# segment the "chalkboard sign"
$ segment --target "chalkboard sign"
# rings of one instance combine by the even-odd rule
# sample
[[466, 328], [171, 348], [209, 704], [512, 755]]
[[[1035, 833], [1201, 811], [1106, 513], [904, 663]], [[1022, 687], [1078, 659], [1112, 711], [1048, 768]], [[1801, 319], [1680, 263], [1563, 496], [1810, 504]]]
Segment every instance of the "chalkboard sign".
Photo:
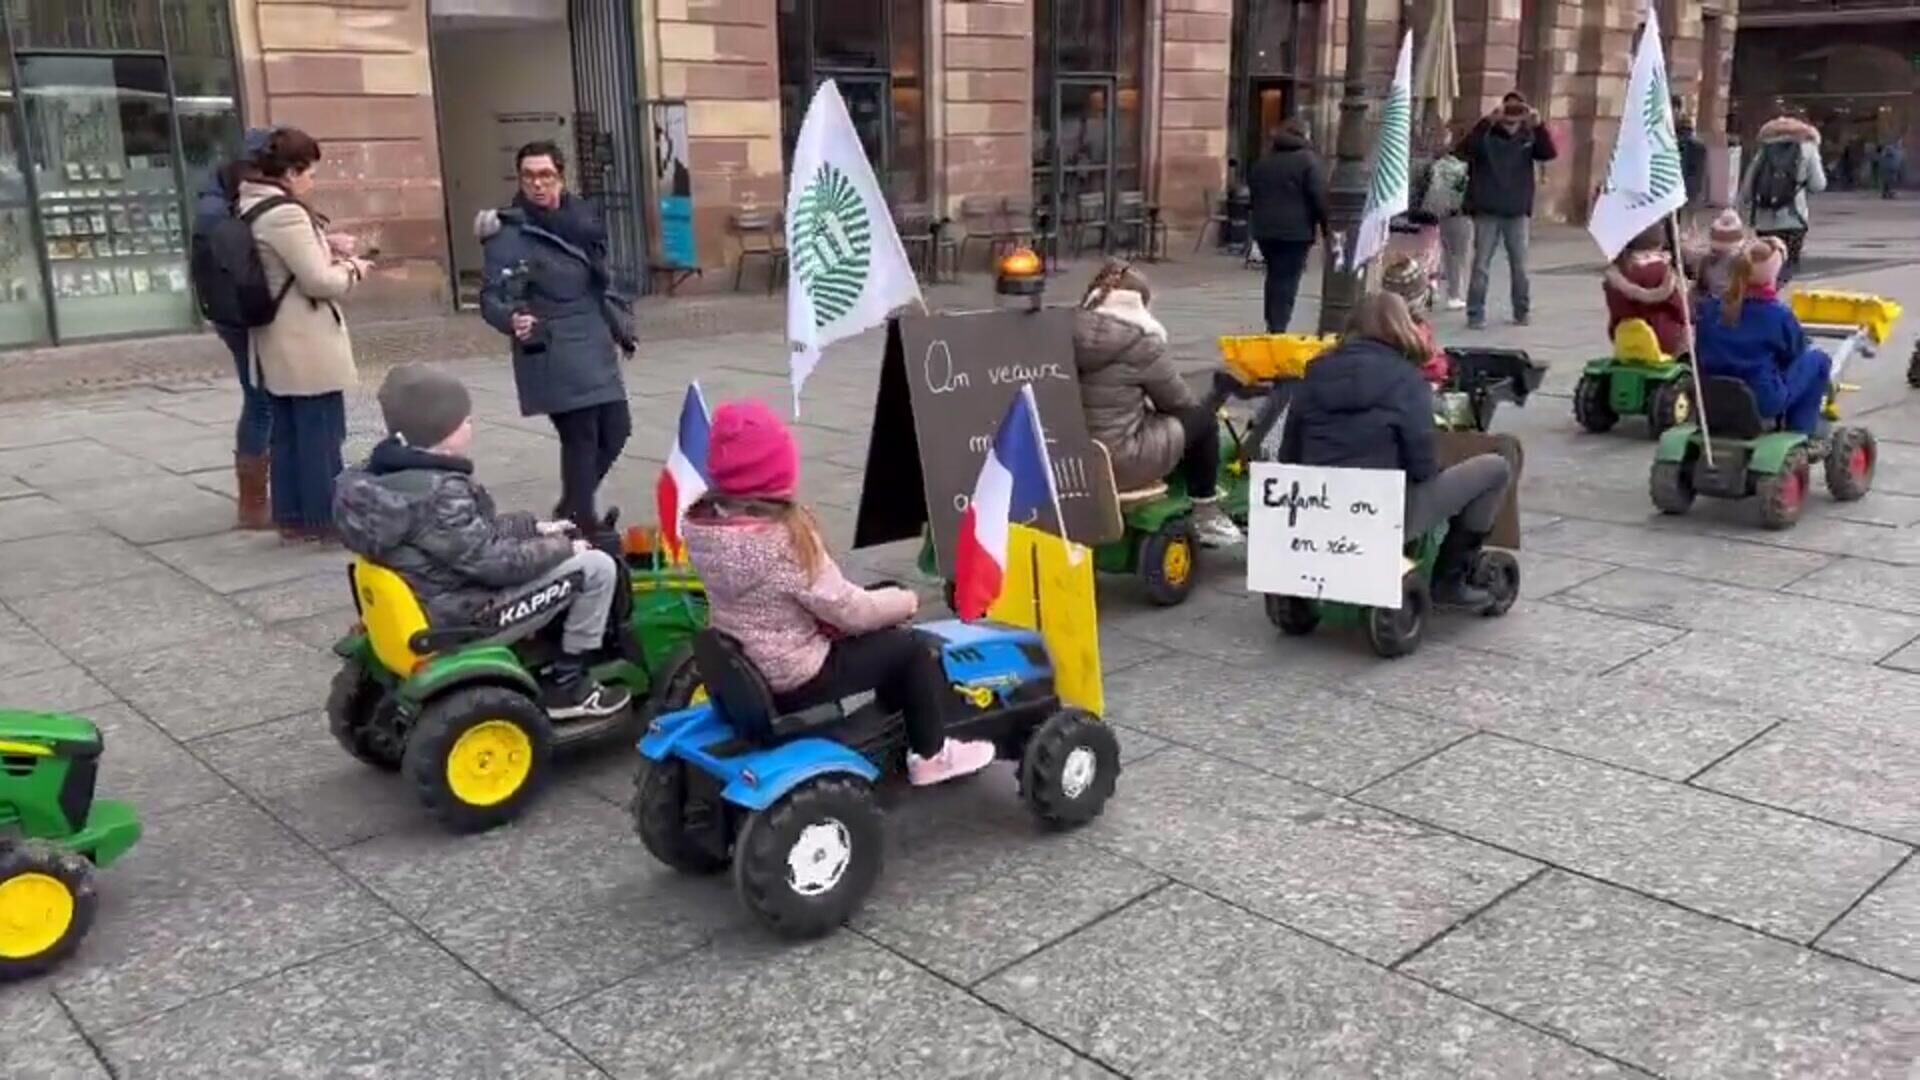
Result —
[[1046, 436], [1065, 522], [1034, 522], [1044, 530], [1092, 545], [1110, 540], [1118, 520], [1109, 466], [1087, 435], [1072, 348], [1072, 308], [901, 317], [891, 321], [855, 535], [856, 548], [908, 539], [930, 524], [940, 567], [950, 567], [956, 531], [995, 430], [1021, 385], [1032, 384]]

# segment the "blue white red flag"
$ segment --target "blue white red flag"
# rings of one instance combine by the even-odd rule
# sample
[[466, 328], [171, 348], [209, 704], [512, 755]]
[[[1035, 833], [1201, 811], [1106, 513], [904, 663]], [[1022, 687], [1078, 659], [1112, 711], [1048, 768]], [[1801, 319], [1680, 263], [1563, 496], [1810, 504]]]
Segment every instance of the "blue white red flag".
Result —
[[1037, 522], [1051, 509], [1053, 521], [1062, 521], [1054, 477], [1032, 387], [1023, 383], [997, 429], [963, 516], [956, 542], [954, 576], [956, 613], [966, 621], [982, 618], [1000, 596], [1009, 572], [1009, 526]]
[[659, 523], [669, 553], [677, 559], [681, 553], [680, 523], [685, 513], [709, 488], [707, 463], [710, 433], [710, 416], [698, 381], [690, 385], [684, 400], [673, 444], [657, 483], [656, 500]]

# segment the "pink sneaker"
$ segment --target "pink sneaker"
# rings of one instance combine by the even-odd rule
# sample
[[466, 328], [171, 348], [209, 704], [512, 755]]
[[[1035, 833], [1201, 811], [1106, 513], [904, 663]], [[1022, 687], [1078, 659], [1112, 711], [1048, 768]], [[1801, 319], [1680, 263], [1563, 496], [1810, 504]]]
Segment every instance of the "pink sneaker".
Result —
[[912, 752], [908, 753], [908, 775], [912, 786], [929, 786], [978, 772], [991, 765], [995, 757], [995, 745], [988, 741], [960, 741], [949, 739], [938, 753], [930, 758], [922, 758]]

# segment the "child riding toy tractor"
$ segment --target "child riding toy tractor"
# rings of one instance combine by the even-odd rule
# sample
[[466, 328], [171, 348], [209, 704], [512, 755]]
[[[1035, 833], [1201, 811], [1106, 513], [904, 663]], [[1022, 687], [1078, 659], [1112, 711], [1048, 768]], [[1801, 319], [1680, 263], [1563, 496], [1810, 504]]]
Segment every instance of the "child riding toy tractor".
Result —
[[93, 798], [103, 741], [96, 725], [74, 716], [0, 710], [0, 981], [46, 972], [73, 951], [91, 927], [97, 903], [93, 879], [95, 868], [110, 866], [136, 843], [142, 832], [136, 811], [127, 803]]
[[553, 722], [541, 702], [540, 673], [557, 658], [562, 621], [555, 618], [532, 636], [504, 645], [491, 640], [509, 620], [543, 615], [552, 585], [509, 600], [468, 626], [430, 626], [421, 604], [399, 574], [364, 559], [356, 559], [348, 575], [361, 622], [333, 648], [343, 661], [326, 705], [330, 729], [347, 753], [381, 770], [404, 773], [428, 811], [450, 830], [465, 833], [489, 829], [519, 815], [543, 785], [555, 750], [636, 736], [653, 713], [684, 708], [702, 694], [689, 651], [691, 638], [706, 622], [704, 590], [693, 572], [662, 557], [644, 531], [633, 530], [624, 551], [616, 535], [616, 510], [605, 519], [595, 544], [614, 556], [621, 577], [604, 647], [591, 658], [593, 677], [629, 689], [635, 705], [610, 717]]

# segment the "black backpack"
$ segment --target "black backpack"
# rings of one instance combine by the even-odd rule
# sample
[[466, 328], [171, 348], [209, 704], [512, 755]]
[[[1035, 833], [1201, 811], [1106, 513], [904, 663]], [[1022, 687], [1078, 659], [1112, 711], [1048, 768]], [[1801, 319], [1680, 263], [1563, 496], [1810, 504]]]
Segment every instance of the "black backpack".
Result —
[[190, 271], [202, 315], [214, 325], [234, 329], [249, 329], [269, 325], [274, 321], [279, 305], [294, 283], [291, 275], [277, 293], [270, 289], [251, 229], [255, 219], [280, 205], [295, 201], [287, 196], [274, 196], [261, 200], [243, 214], [230, 215], [195, 233], [191, 248]]
[[1778, 210], [1791, 207], [1801, 188], [1799, 176], [1801, 157], [1800, 144], [1793, 142], [1774, 142], [1763, 145], [1756, 167], [1751, 192], [1752, 207], [1757, 209]]

